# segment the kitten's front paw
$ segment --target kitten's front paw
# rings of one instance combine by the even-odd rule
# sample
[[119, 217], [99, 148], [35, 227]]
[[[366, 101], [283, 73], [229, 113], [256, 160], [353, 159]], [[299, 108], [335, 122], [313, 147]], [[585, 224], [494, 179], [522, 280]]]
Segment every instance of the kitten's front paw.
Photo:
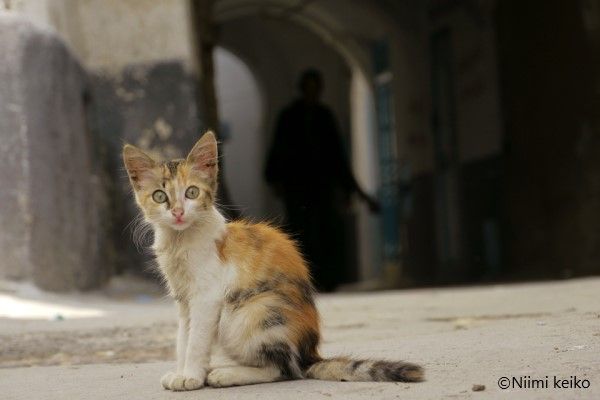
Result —
[[161, 377], [161, 385], [162, 385], [164, 389], [170, 390], [171, 389], [170, 384], [171, 381], [176, 374], [175, 373], [175, 372], [170, 371]]
[[217, 388], [226, 387], [235, 385], [235, 379], [236, 377], [229, 368], [216, 368], [209, 373], [207, 377], [207, 384], [212, 387]]
[[169, 390], [176, 391], [183, 391], [196, 390], [202, 388], [204, 385], [204, 377], [191, 377], [176, 373], [172, 372], [169, 372], [161, 378], [161, 383], [164, 388]]

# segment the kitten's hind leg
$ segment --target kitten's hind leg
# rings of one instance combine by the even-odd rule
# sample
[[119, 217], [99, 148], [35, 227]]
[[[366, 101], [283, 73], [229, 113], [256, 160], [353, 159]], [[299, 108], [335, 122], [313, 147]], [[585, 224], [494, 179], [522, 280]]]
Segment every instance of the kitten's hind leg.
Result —
[[207, 384], [212, 387], [222, 387], [237, 386], [253, 384], [273, 382], [283, 378], [279, 369], [273, 366], [263, 367], [231, 366], [213, 369], [207, 376]]

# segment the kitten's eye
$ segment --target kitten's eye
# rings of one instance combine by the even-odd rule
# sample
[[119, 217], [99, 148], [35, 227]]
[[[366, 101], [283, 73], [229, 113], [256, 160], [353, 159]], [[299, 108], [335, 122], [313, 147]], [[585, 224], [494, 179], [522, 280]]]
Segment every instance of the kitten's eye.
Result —
[[195, 186], [192, 186], [188, 187], [185, 193], [185, 197], [189, 199], [194, 199], [198, 197], [199, 195], [199, 188]]
[[163, 203], [167, 200], [167, 196], [165, 192], [161, 190], [156, 190], [152, 195], [153, 200], [158, 203]]

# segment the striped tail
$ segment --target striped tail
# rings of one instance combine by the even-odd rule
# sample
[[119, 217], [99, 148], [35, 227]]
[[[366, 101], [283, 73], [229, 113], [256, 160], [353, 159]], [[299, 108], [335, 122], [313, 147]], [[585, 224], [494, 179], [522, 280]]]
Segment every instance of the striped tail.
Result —
[[319, 361], [310, 366], [306, 372], [306, 377], [314, 379], [336, 381], [387, 381], [410, 382], [418, 382], [424, 379], [424, 369], [418, 365], [400, 361], [368, 360], [359, 360], [343, 357], [336, 357]]

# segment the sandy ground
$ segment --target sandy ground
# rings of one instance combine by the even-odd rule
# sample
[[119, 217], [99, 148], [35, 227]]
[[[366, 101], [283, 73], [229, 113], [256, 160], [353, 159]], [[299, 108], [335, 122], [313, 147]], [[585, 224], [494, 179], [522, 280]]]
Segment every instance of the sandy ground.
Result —
[[[324, 325], [322, 353], [327, 356], [345, 354], [366, 357], [410, 360], [426, 366], [427, 381], [419, 384], [322, 382], [312, 380], [283, 382], [225, 389], [207, 389], [185, 393], [171, 393], [162, 389], [158, 381], [163, 373], [173, 368], [173, 349], [175, 330], [174, 306], [154, 288], [124, 280], [116, 282], [106, 291], [84, 295], [59, 296], [41, 293], [31, 288], [0, 286], [0, 399], [193, 399], [380, 399], [600, 399], [600, 278], [544, 283], [380, 292], [371, 294], [341, 294], [321, 296], [318, 301]], [[500, 390], [497, 381], [503, 377], [523, 377], [524, 386], [533, 379], [545, 380], [548, 375], [548, 388]], [[554, 388], [554, 376], [573, 382], [572, 376], [590, 388]], [[485, 385], [484, 391], [473, 391], [473, 385]]]

